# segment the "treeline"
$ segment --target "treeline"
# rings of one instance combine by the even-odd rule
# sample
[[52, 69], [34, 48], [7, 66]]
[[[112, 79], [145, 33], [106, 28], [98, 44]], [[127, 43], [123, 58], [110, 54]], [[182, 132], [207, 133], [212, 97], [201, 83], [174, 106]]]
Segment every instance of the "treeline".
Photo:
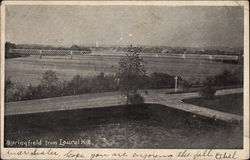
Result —
[[[75, 75], [71, 80], [67, 81], [63, 81], [59, 79], [55, 71], [48, 70], [44, 73], [40, 82], [37, 86], [28, 85], [28, 86], [17, 83], [12, 82], [9, 77], [5, 82], [5, 102], [28, 100], [45, 98], [56, 97], [74, 95], [89, 93], [96, 93], [112, 91], [119, 91], [119, 78], [115, 75], [106, 75], [102, 72], [98, 75], [90, 77], [83, 77], [79, 75]], [[143, 88], [174, 88], [174, 77], [164, 73], [154, 73], [149, 76], [146, 76], [142, 83]]]
[[[71, 80], [67, 81], [63, 81], [59, 79], [55, 71], [47, 70], [43, 75], [41, 80], [39, 84], [35, 86], [29, 85], [28, 86], [21, 84], [12, 82], [9, 78], [5, 81], [5, 101], [7, 102], [27, 100], [56, 97], [74, 95], [89, 93], [96, 93], [112, 91], [119, 91], [119, 78], [115, 75], [106, 75], [102, 72], [98, 75], [90, 77], [83, 77], [79, 75], [75, 75]], [[217, 75], [208, 77], [202, 81], [190, 81], [184, 80], [180, 77], [178, 77], [178, 81], [179, 91], [190, 91], [190, 89], [196, 85], [201, 85], [205, 87], [207, 86], [212, 87], [228, 86], [237, 85], [241, 85], [243, 84], [242, 80], [243, 78], [241, 73], [224, 70], [223, 72]], [[155, 89], [170, 88], [174, 88], [175, 84], [175, 80], [173, 76], [163, 73], [159, 73], [155, 72], [145, 77], [142, 83], [142, 89]]]
[[55, 97], [64, 96], [74, 95], [88, 93], [93, 93], [110, 91], [114, 91], [118, 89], [117, 81], [113, 75], [104, 75], [103, 71], [99, 75], [91, 77], [83, 77], [79, 75], [75, 75], [70, 81], [61, 81], [56, 74], [56, 72], [49, 70], [44, 73], [41, 80], [40, 84], [36, 86], [29, 85], [26, 87], [23, 85], [15, 83], [8, 79], [5, 82], [5, 99], [7, 102], [14, 101], [18, 101], [35, 99]]

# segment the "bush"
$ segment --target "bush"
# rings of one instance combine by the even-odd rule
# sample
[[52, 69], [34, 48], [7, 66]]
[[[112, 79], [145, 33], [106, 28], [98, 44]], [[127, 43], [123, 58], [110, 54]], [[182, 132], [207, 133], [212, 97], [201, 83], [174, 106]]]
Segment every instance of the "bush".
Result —
[[223, 86], [234, 85], [238, 85], [242, 84], [242, 80], [240, 79], [244, 79], [240, 76], [242, 76], [241, 72], [243, 71], [239, 70], [238, 70], [234, 72], [232, 71], [227, 70], [223, 70], [223, 72], [215, 76], [214, 75], [215, 81], [215, 85], [218, 86]]
[[213, 99], [215, 95], [216, 91], [217, 90], [213, 87], [211, 86], [207, 86], [205, 87], [200, 91], [200, 95], [205, 98], [208, 99]]
[[128, 98], [129, 103], [132, 104], [140, 104], [144, 103], [144, 99], [140, 94], [137, 93], [133, 95], [130, 95]]
[[111, 75], [105, 75], [102, 71], [100, 74], [94, 77], [82, 77], [79, 75], [75, 75], [72, 80], [68, 82], [67, 89], [68, 94], [72, 95], [73, 94], [93, 93], [99, 92], [114, 91], [118, 89], [117, 83], [115, 79], [115, 76]]
[[93, 81], [92, 92], [99, 92], [114, 91], [118, 89], [117, 83], [115, 79], [116, 79], [115, 76], [111, 75], [105, 75], [102, 71], [100, 74], [95, 77], [94, 77], [92, 81]]
[[216, 91], [215, 87], [214, 89], [215, 82], [215, 78], [211, 76], [212, 77], [207, 77], [203, 83], [204, 87], [205, 88], [201, 89], [200, 94], [201, 96], [207, 99], [211, 99], [214, 98]]
[[183, 81], [181, 85], [182, 85], [182, 87], [183, 91], [188, 92], [190, 92], [191, 91], [192, 83], [189, 82], [191, 81]]
[[67, 87], [66, 91], [68, 95], [75, 94], [89, 93], [91, 91], [92, 85], [92, 81], [90, 77], [88, 77], [84, 78], [79, 75], [75, 75], [72, 79], [72, 80], [67, 83]]
[[12, 97], [11, 96], [13, 93], [13, 91], [12, 91], [15, 84], [10, 80], [10, 79], [9, 77], [6, 81], [5, 79], [5, 100], [7, 103], [10, 99], [11, 100]]
[[174, 77], [165, 73], [159, 73], [156, 72], [152, 73], [148, 79], [149, 79], [149, 87], [152, 88], [174, 88], [175, 84], [175, 80]]

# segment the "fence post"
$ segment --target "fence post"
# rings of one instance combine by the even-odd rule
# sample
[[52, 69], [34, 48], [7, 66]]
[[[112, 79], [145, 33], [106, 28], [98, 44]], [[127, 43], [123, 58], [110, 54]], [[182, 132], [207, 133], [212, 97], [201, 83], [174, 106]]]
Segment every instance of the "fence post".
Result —
[[177, 92], [178, 86], [178, 77], [176, 75], [174, 79], [175, 79], [175, 94]]

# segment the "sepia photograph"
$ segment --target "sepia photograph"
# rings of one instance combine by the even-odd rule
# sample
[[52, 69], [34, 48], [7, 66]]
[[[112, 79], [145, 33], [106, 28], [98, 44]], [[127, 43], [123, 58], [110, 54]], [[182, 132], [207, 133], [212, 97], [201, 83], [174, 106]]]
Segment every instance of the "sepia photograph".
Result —
[[[34, 3], [30, 4], [26, 3], [6, 3], [1, 6], [1, 18], [4, 17], [1, 30], [1, 63], [3, 67], [1, 76], [1, 80], [4, 87], [1, 91], [2, 131], [2, 141], [1, 147], [8, 149], [8, 156], [19, 155], [14, 149], [30, 149], [35, 148], [36, 155], [44, 155], [38, 149], [51, 149], [45, 154], [52, 155], [52, 149], [109, 149], [133, 150], [138, 149], [187, 149], [179, 153], [176, 157], [189, 158], [188, 149], [204, 149], [203, 158], [212, 159], [237, 159], [236, 150], [243, 150], [250, 145], [244, 143], [244, 128], [249, 122], [244, 120], [249, 111], [248, 86], [248, 81], [244, 71], [248, 71], [248, 52], [245, 40], [246, 9], [248, 9], [248, 3], [229, 5], [216, 5], [216, 1], [208, 5], [167, 5], [135, 3], [96, 3], [91, 4], [65, 3]], [[85, 159], [84, 155], [75, 155], [70, 151], [66, 156], [60, 158]], [[156, 160], [155, 157], [137, 155], [133, 152], [133, 158], [152, 159]], [[158, 155], [158, 159], [171, 159], [171, 155]], [[222, 152], [217, 154], [213, 149], [231, 150], [233, 152]], [[96, 158], [93, 154], [91, 159], [108, 158], [103, 155]], [[19, 154], [28, 155], [25, 151]]]

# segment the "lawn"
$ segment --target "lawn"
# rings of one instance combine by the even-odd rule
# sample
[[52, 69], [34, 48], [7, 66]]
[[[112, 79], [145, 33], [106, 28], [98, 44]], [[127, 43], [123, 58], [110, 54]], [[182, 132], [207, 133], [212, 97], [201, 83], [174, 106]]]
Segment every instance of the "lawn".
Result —
[[213, 99], [198, 98], [184, 99], [183, 102], [193, 104], [195, 105], [220, 111], [230, 113], [241, 115], [243, 115], [243, 94], [233, 94], [229, 95], [217, 96]]
[[[42, 143], [31, 147], [71, 147], [94, 148], [100, 147], [107, 148], [164, 148], [168, 149], [189, 148], [218, 148], [222, 149], [235, 148], [242, 148], [243, 142], [242, 123], [228, 123], [196, 115], [191, 113], [178, 110], [161, 105], [153, 104], [142, 104], [144, 105], [106, 107], [102, 108], [61, 111], [11, 116], [5, 116], [5, 134], [4, 132], [5, 147], [24, 147], [21, 142], [13, 146], [7, 144], [7, 141], [16, 141], [41, 140]], [[62, 145], [65, 141], [76, 141], [80, 140], [81, 143], [70, 143]], [[127, 141], [125, 138], [125, 130], [127, 135]]]
[[[5, 72], [5, 76], [6, 78], [10, 77], [12, 81], [17, 82], [24, 84], [31, 84], [35, 85], [39, 83], [42, 77], [42, 74], [47, 70], [53, 70], [57, 72], [59, 78], [63, 80], [68, 80], [72, 78], [75, 74], [86, 76], [97, 75], [102, 71], [108, 74], [115, 73], [117, 69], [120, 56], [115, 56], [107, 55], [103, 56], [93, 55], [75, 55], [72, 61], [69, 56], [45, 56], [41, 59], [37, 56], [22, 57], [18, 58], [6, 59]], [[210, 63], [209, 61], [202, 59], [182, 59], [170, 57], [165, 58], [143, 57], [147, 65], [146, 69], [148, 74], [155, 72], [159, 72], [166, 73], [172, 75], [176, 75], [180, 76], [185, 79], [201, 79], [210, 75], [214, 75], [219, 73], [225, 69], [232, 71], [237, 69], [242, 70], [242, 65], [236, 64], [231, 64], [219, 62], [214, 62]]]

